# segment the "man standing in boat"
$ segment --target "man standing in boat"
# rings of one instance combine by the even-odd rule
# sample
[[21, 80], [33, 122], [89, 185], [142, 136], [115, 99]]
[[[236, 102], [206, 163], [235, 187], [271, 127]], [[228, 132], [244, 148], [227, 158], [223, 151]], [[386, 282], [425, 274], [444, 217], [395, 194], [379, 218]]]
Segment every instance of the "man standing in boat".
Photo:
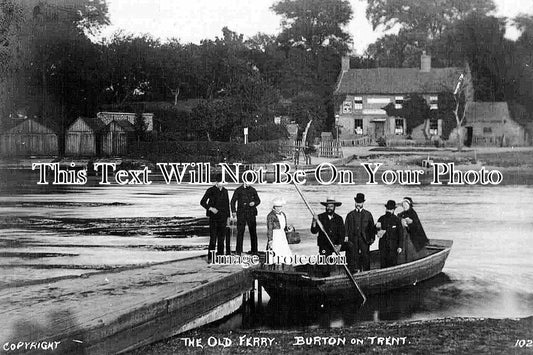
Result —
[[356, 267], [361, 270], [364, 271], [370, 270], [370, 245], [375, 241], [376, 229], [372, 214], [366, 210], [362, 208], [365, 201], [365, 195], [358, 192], [355, 198], [355, 209], [347, 215], [345, 225], [347, 239], [353, 244], [354, 248]]
[[376, 226], [378, 230], [380, 258], [380, 262], [381, 268], [391, 267], [397, 265], [398, 259], [398, 255], [402, 252], [403, 234], [403, 230], [401, 221], [394, 213], [396, 206], [396, 202], [390, 199], [385, 205], [386, 213], [379, 218]]
[[[325, 212], [318, 215], [314, 215], [311, 227], [311, 233], [315, 234], [318, 233], [317, 242], [319, 249], [319, 253], [323, 255], [328, 256], [335, 252], [346, 251], [346, 257], [349, 269], [352, 273], [355, 272], [355, 257], [353, 244], [348, 241], [344, 241], [345, 237], [345, 228], [343, 218], [335, 212], [336, 207], [343, 205], [331, 197], [327, 197], [326, 201], [320, 203], [327, 208], [325, 208]], [[323, 232], [317, 222], [317, 219], [322, 225], [324, 230]], [[329, 236], [330, 240], [329, 242], [327, 236]]]
[[237, 217], [237, 232], [236, 253], [240, 255], [243, 250], [243, 240], [245, 228], [247, 223], [250, 236], [251, 244], [251, 254], [258, 254], [256, 226], [257, 207], [260, 203], [260, 199], [255, 188], [246, 183], [244, 183], [234, 191], [231, 201], [231, 210], [234, 218]]
[[227, 189], [224, 188], [221, 175], [217, 175], [215, 185], [209, 188], [205, 193], [200, 202], [201, 206], [206, 209], [206, 214], [209, 218], [210, 238], [208, 250], [208, 263], [213, 262], [213, 255], [216, 245], [217, 255], [224, 255], [224, 241], [226, 228], [230, 214], [229, 198]]

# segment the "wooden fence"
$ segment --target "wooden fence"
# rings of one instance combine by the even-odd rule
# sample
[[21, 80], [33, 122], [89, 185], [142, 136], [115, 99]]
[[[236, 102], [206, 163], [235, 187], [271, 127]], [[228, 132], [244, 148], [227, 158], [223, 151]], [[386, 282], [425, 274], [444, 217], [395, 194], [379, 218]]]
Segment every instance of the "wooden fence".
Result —
[[339, 144], [336, 140], [327, 140], [321, 142], [318, 151], [318, 156], [321, 157], [342, 157], [342, 151]]

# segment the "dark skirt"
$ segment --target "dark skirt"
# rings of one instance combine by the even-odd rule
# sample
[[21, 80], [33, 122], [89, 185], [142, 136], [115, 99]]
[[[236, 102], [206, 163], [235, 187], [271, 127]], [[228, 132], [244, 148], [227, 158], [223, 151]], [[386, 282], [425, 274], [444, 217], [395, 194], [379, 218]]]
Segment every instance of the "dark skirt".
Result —
[[400, 263], [405, 263], [420, 259], [427, 255], [427, 251], [425, 246], [418, 250], [415, 247], [409, 235], [406, 232], [402, 248], [402, 252], [398, 256], [399, 260], [397, 261]]

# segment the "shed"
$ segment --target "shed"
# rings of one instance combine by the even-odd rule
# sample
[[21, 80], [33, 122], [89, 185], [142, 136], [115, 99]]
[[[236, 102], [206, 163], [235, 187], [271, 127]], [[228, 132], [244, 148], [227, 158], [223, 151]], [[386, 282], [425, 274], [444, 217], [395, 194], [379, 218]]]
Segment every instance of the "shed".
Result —
[[58, 155], [58, 137], [57, 130], [52, 122], [39, 121], [30, 118], [22, 121], [14, 120], [4, 125], [0, 137], [0, 154], [7, 156], [42, 155]]
[[128, 121], [123, 120], [119, 121], [112, 120], [106, 127], [104, 131], [103, 136], [102, 153], [105, 155], [122, 155], [127, 153], [128, 149], [128, 144], [132, 138], [134, 134], [134, 128], [132, 124]]
[[97, 155], [101, 152], [102, 131], [106, 125], [98, 118], [79, 117], [76, 121], [73, 122], [67, 130], [65, 136], [65, 155], [82, 156], [92, 156]]
[[507, 102], [468, 102], [465, 111], [466, 121], [465, 125], [467, 134], [467, 141], [475, 145], [510, 146], [528, 145], [528, 135], [525, 127], [511, 118]]

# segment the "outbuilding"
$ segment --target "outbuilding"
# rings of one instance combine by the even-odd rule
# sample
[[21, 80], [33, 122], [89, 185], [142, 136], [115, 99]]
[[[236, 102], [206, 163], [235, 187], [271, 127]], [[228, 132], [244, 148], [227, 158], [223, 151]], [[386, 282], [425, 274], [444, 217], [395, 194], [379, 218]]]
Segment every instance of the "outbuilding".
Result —
[[51, 122], [40, 121], [36, 119], [29, 118], [22, 121], [15, 120], [11, 120], [4, 125], [4, 129], [0, 134], [0, 153], [5, 156], [52, 155], [58, 155], [58, 137], [57, 130]]
[[80, 117], [70, 125], [65, 134], [65, 155], [76, 156], [92, 156], [99, 155], [101, 151], [102, 136], [102, 132], [105, 127], [104, 123], [98, 118]]

